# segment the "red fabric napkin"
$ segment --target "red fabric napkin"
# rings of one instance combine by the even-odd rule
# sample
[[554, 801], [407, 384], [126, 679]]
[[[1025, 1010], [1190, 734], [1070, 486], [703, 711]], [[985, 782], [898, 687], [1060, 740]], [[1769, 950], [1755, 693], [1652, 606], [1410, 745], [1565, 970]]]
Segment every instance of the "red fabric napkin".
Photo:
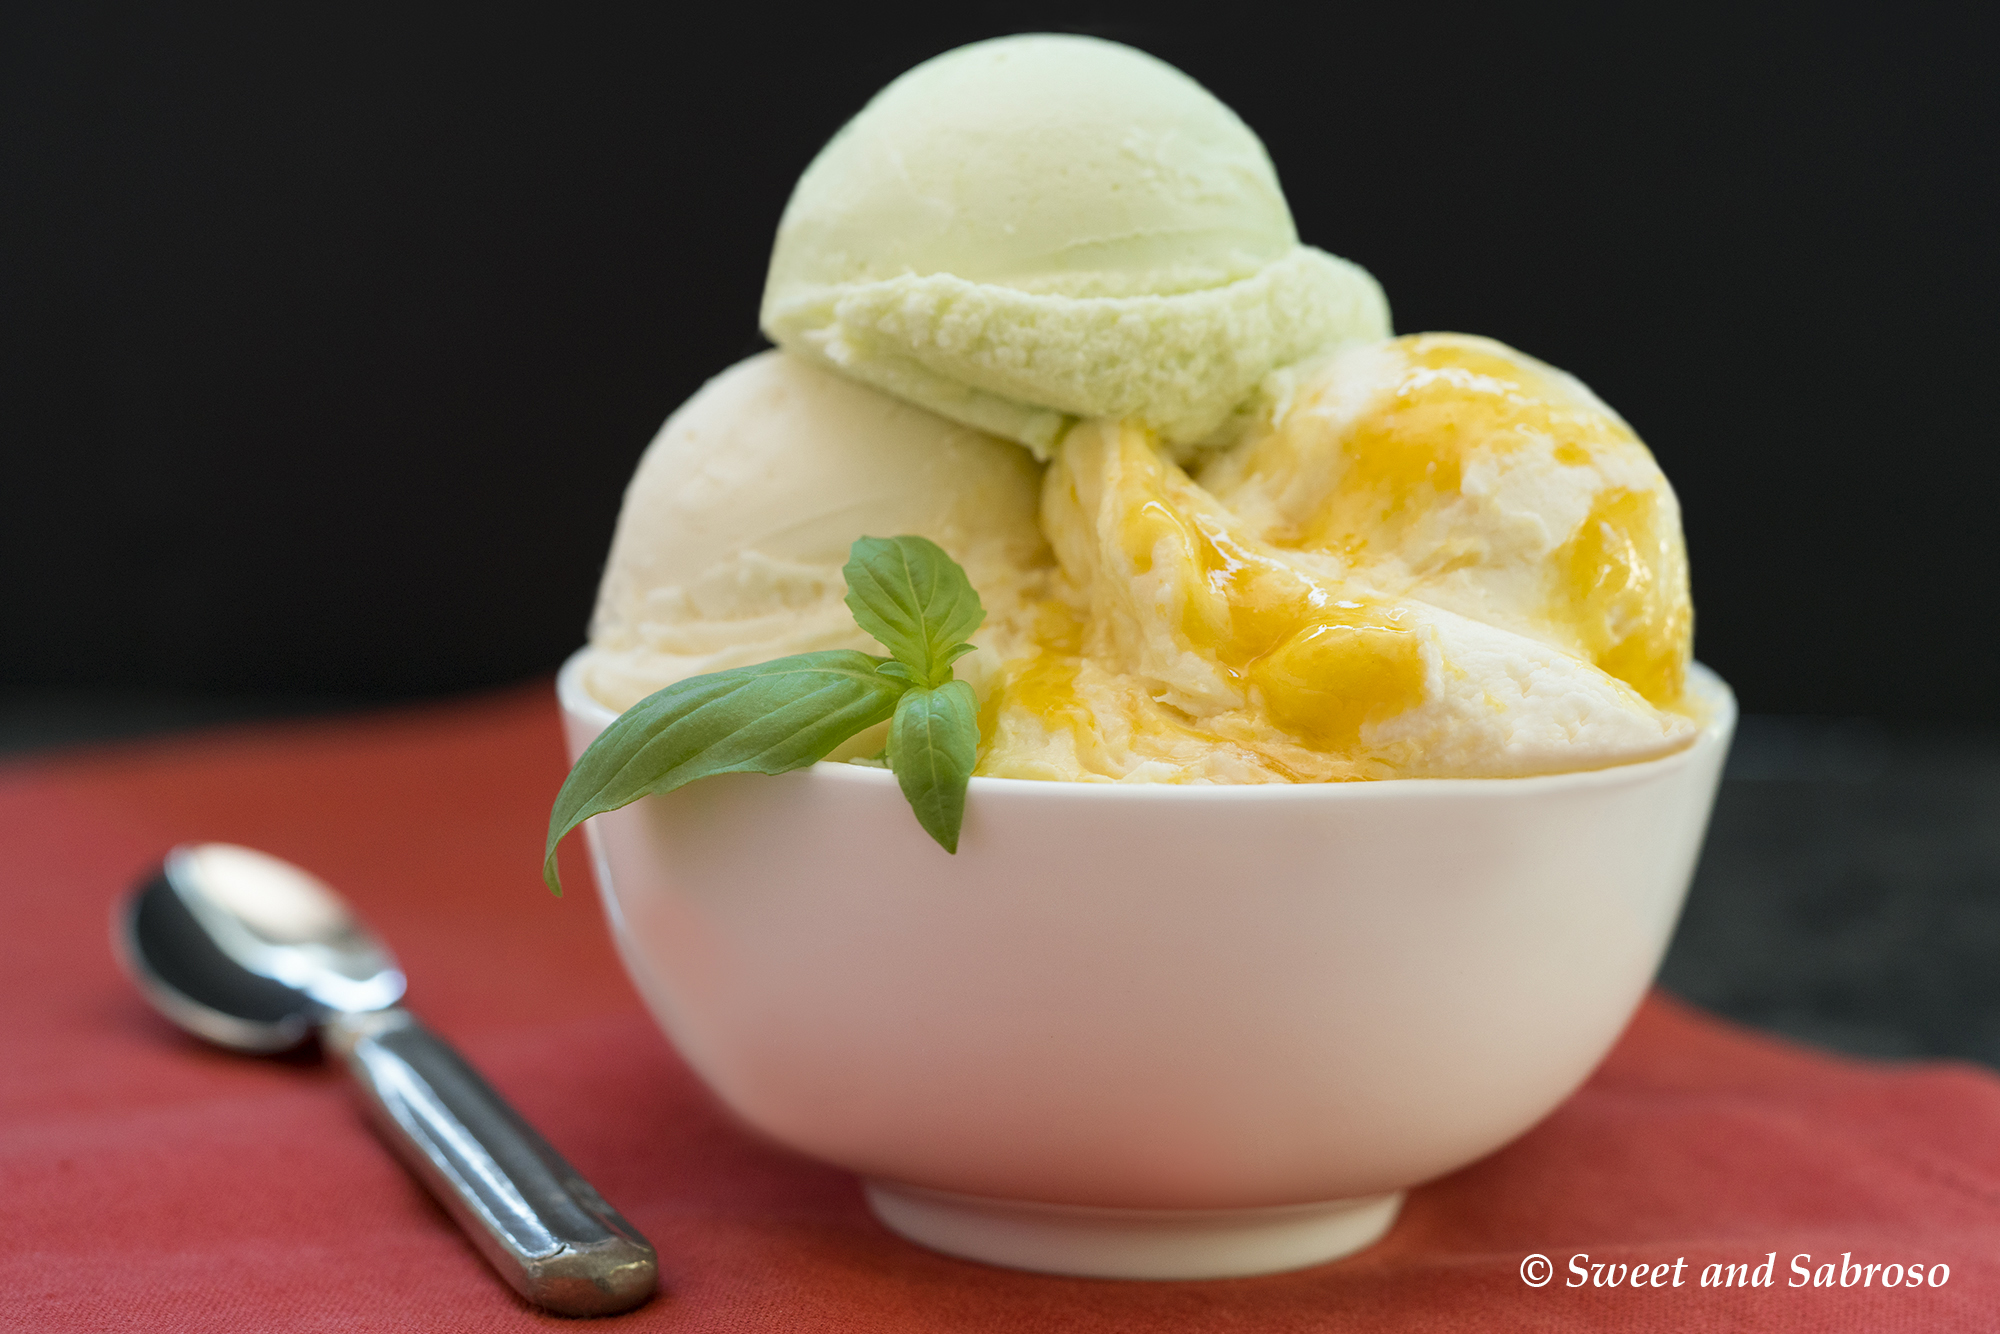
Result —
[[[551, 899], [537, 878], [547, 807], [564, 771], [552, 692], [545, 686], [464, 704], [114, 748], [0, 769], [0, 1005], [0, 1330], [491, 1330], [574, 1326], [519, 1303], [370, 1133], [335, 1072], [312, 1061], [236, 1057], [185, 1038], [151, 1013], [114, 968], [107, 945], [112, 906], [171, 843], [199, 839], [238, 841], [298, 862], [340, 887], [392, 943], [412, 979], [411, 1004], [464, 1051], [660, 1249], [665, 1289], [651, 1304], [606, 1327], [700, 1331], [1583, 1330], [2000, 1329], [2000, 1077], [1947, 1062], [1893, 1065], [1835, 1058], [1743, 1032], [1665, 998], [1651, 999], [1592, 1082], [1539, 1127], [1489, 1159], [1414, 1192], [1390, 1236], [1359, 1257], [1286, 1276], [1193, 1283], [1086, 1281], [1014, 1273], [935, 1255], [895, 1238], [870, 1218], [853, 1179], [758, 1141], [721, 1114], [642, 1011], [616, 964], [590, 893]], [[1709, 1264], [1761, 1265], [1772, 1256], [1770, 1287], [1702, 1287]], [[1660, 1277], [1662, 1287], [1574, 1285], [1576, 1255], [1586, 1274]], [[1950, 1266], [1942, 1286], [1908, 1286], [1909, 1265]], [[1552, 1279], [1530, 1287], [1522, 1270], [1533, 1255], [1549, 1257]], [[1858, 1268], [1904, 1265], [1894, 1289]], [[577, 891], [590, 883], [580, 856], [564, 869]]]

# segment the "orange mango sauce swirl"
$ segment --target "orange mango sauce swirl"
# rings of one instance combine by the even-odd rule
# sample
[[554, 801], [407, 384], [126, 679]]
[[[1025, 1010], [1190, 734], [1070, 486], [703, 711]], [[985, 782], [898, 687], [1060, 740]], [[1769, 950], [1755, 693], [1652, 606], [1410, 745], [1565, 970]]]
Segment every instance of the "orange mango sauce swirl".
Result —
[[[1425, 671], [1418, 628], [1405, 610], [1336, 588], [1231, 531], [1231, 517], [1162, 454], [1149, 434], [1135, 426], [1093, 423], [1079, 428], [1047, 482], [1057, 499], [1043, 510], [1073, 587], [1081, 584], [1088, 614], [1058, 602], [1043, 607], [1035, 633], [1037, 653], [1012, 665], [987, 717], [1008, 706], [1032, 712], [1046, 728], [1068, 728], [1085, 747], [1107, 704], [1120, 714], [1118, 733], [1136, 754], [1171, 763], [1185, 759], [1190, 747], [1227, 749], [1238, 772], [1252, 781], [1317, 781], [1368, 776], [1362, 727], [1412, 707], [1424, 699]], [[1200, 665], [1150, 663], [1128, 649], [1162, 627]], [[1129, 597], [1133, 589], [1151, 589], [1155, 603]]]
[[1195, 490], [1179, 470], [1153, 452], [1131, 432], [1120, 441], [1128, 472], [1144, 478], [1143, 492], [1150, 497], [1121, 516], [1124, 551], [1137, 573], [1149, 573], [1158, 559], [1169, 559], [1187, 593], [1179, 624], [1184, 642], [1215, 660], [1228, 680], [1250, 687], [1247, 693], [1279, 728], [1322, 750], [1353, 749], [1364, 721], [1401, 712], [1422, 700], [1424, 670], [1413, 625], [1404, 611], [1338, 593], [1281, 560], [1257, 552], [1232, 536], [1213, 512], [1175, 506], [1169, 492]]
[[[1493, 765], [1506, 746], [1527, 747], [1512, 764], [1559, 771], [1565, 759], [1536, 733], [1588, 706], [1601, 747], [1607, 710], [1633, 721], [1619, 735], [1627, 753], [1657, 753], [1689, 737], [1686, 683], [1693, 627], [1676, 501], [1648, 451], [1625, 423], [1569, 377], [1487, 339], [1425, 334], [1342, 353], [1314, 371], [1263, 427], [1204, 464], [1197, 483], [1135, 423], [1085, 421], [1065, 437], [1044, 481], [1041, 520], [1061, 570], [983, 703], [981, 773], [1006, 776], [1188, 782], [1329, 782], [1437, 772], [1435, 763]], [[1532, 704], [1526, 662], [1570, 684]], [[1511, 704], [1470, 679], [1449, 644], [1459, 644]]]
[[1553, 398], [1547, 380], [1522, 364], [1480, 346], [1438, 335], [1397, 339], [1407, 367], [1370, 412], [1353, 425], [1343, 446], [1349, 465], [1307, 527], [1290, 545], [1362, 555], [1372, 542], [1392, 543], [1413, 519], [1445, 497], [1460, 493], [1466, 464], [1474, 454], [1511, 454], [1540, 436], [1552, 441], [1555, 462], [1571, 467], [1589, 464], [1595, 447], [1608, 441], [1637, 444], [1629, 428], [1612, 416]]
[[1613, 487], [1599, 494], [1588, 516], [1557, 554], [1557, 581], [1550, 617], [1570, 628], [1588, 660], [1609, 674], [1628, 683], [1656, 706], [1684, 708], [1692, 639], [1692, 608], [1686, 593], [1686, 558], [1661, 521], [1657, 496], [1646, 492]]
[[1282, 428], [1251, 444], [1238, 475], [1252, 483], [1291, 487], [1311, 497], [1263, 535], [1276, 549], [1333, 554], [1402, 594], [1429, 599], [1439, 584], [1484, 559], [1476, 542], [1436, 540], [1434, 516], [1463, 506], [1467, 476], [1476, 467], [1532, 466], [1527, 454], [1544, 450], [1558, 469], [1575, 469], [1588, 486], [1595, 473], [1621, 469], [1642, 484], [1597, 484], [1586, 514], [1556, 550], [1543, 557], [1538, 604], [1517, 628], [1573, 651], [1663, 708], [1683, 708], [1693, 637], [1686, 562], [1671, 494], [1646, 448], [1626, 424], [1567, 377], [1488, 340], [1456, 335], [1417, 335], [1389, 343], [1401, 362], [1366, 407], [1333, 432]]

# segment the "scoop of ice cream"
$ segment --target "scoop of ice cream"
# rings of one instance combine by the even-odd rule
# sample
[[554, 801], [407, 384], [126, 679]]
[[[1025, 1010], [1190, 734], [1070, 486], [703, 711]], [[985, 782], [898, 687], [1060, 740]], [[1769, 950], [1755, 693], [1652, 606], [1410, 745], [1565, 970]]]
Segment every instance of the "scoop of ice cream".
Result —
[[855, 537], [915, 534], [935, 540], [965, 568], [987, 607], [991, 624], [974, 642], [988, 643], [1015, 619], [1010, 610], [1038, 590], [1050, 560], [1036, 521], [1039, 470], [1019, 447], [936, 416], [779, 351], [754, 356], [715, 377], [671, 416], [644, 455], [625, 494], [593, 621], [584, 683], [597, 698], [618, 710], [681, 678], [805, 651], [847, 647], [880, 651], [845, 607], [842, 568]]
[[1188, 782], [1320, 781], [1388, 777], [1501, 777], [1601, 767], [1654, 757], [1690, 743], [1697, 724], [1682, 710], [1690, 631], [1685, 563], [1672, 491], [1630, 429], [1575, 381], [1489, 340], [1433, 335], [1354, 350], [1273, 386], [1260, 427], [1192, 480], [1134, 423], [1092, 422], [1069, 432], [1044, 484], [1042, 520], [1060, 562], [1066, 596], [1043, 607], [1036, 652], [1012, 664], [987, 710], [991, 739], [980, 772], [1011, 777]]
[[1354, 264], [1302, 245], [1264, 147], [1235, 114], [1180, 71], [1129, 47], [1085, 37], [1040, 35], [997, 39], [953, 50], [914, 68], [883, 89], [825, 148], [803, 174], [779, 224], [762, 310], [763, 329], [777, 344], [958, 421], [1025, 443], [1043, 458], [1063, 429], [1083, 417], [1130, 418], [1178, 449], [1213, 437], [1269, 371], [1329, 348], [1388, 334], [1387, 304], [1375, 280]]
[[1281, 373], [1268, 385], [1260, 422], [1238, 447], [1210, 461], [1199, 474], [1204, 487], [1241, 519], [1245, 531], [1278, 546], [1327, 558], [1386, 593], [1412, 598], [1560, 647], [1624, 681], [1657, 704], [1674, 704], [1684, 690], [1693, 634], [1688, 571], [1677, 498], [1649, 451], [1621, 418], [1578, 380], [1491, 339], [1451, 333], [1400, 338]]

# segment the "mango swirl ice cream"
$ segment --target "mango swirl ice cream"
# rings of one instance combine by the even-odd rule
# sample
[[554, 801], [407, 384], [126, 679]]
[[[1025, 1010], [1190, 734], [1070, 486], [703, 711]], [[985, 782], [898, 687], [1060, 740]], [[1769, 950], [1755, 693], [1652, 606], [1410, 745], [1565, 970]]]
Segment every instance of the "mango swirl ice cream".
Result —
[[1688, 747], [1700, 727], [1687, 687], [1693, 616], [1674, 492], [1631, 427], [1574, 378], [1491, 340], [1451, 333], [1392, 338], [1382, 289], [1356, 264], [1301, 244], [1264, 148], [1235, 115], [1178, 71], [1131, 49], [1087, 38], [1036, 36], [989, 41], [942, 55], [894, 81], [842, 130], [804, 173], [779, 225], [762, 315], [777, 349], [723, 372], [668, 421], [627, 491], [594, 622], [584, 680], [612, 708], [699, 673], [814, 649], [868, 646], [841, 602], [840, 562], [853, 538], [905, 532], [933, 539], [965, 567], [988, 612], [959, 673], [979, 694], [979, 775], [1056, 781], [1232, 784], [1533, 775], [1625, 765]]

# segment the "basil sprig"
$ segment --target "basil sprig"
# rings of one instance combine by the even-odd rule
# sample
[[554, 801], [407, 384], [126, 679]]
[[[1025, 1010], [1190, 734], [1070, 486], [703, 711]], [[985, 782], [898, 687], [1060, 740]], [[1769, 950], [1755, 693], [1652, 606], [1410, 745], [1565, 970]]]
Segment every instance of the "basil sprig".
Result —
[[858, 624], [891, 651], [887, 659], [850, 649], [806, 653], [686, 679], [644, 698], [611, 723], [581, 755], [555, 798], [545, 853], [544, 880], [560, 896], [556, 851], [561, 839], [590, 817], [710, 775], [735, 772], [777, 774], [808, 766], [867, 728], [890, 721], [886, 758], [921, 826], [949, 853], [955, 853], [978, 742], [976, 699], [969, 684], [953, 678], [953, 662], [974, 647], [964, 640], [984, 621], [984, 608], [963, 570], [937, 545], [919, 536], [857, 539], [844, 568], [848, 604]]

